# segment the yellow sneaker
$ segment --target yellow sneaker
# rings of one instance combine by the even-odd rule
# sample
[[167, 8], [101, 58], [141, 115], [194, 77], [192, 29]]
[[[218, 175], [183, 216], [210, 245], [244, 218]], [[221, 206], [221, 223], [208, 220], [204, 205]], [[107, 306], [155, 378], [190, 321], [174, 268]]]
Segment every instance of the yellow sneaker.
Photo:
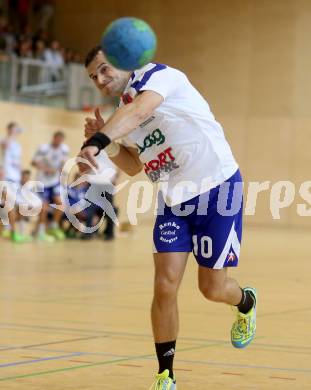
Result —
[[64, 240], [66, 238], [65, 234], [62, 229], [58, 228], [51, 228], [48, 230], [48, 234], [52, 236], [57, 240]]
[[250, 291], [254, 297], [255, 301], [253, 308], [246, 314], [244, 314], [238, 311], [237, 314], [237, 319], [234, 323], [231, 330], [231, 339], [232, 345], [236, 348], [244, 348], [249, 345], [252, 340], [254, 339], [256, 331], [256, 318], [257, 296], [257, 291], [253, 288], [248, 287], [243, 290]]
[[55, 238], [52, 236], [45, 233], [40, 233], [36, 236], [36, 240], [42, 242], [52, 243], [55, 242]]
[[156, 375], [156, 379], [154, 383], [152, 385], [149, 390], [177, 390], [176, 380], [173, 380], [173, 379], [169, 377], [169, 370], [165, 370], [161, 373]]
[[25, 235], [23, 235], [17, 232], [12, 232], [11, 235], [11, 241], [15, 243], [28, 243], [33, 241], [32, 237]]
[[11, 236], [11, 231], [6, 229], [4, 229], [3, 231], [2, 229], [1, 236], [1, 237], [6, 238], [10, 238]]

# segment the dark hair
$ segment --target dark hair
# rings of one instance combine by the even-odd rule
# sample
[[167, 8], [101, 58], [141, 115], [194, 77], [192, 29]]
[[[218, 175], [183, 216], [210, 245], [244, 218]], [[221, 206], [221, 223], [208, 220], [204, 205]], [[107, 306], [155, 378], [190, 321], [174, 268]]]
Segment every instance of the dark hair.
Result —
[[7, 125], [7, 129], [11, 129], [16, 126], [17, 126], [17, 123], [12, 121], [13, 122], [9, 122]]
[[53, 137], [62, 136], [64, 139], [65, 137], [65, 135], [63, 131], [60, 130], [56, 131], [53, 135]]
[[93, 47], [87, 54], [85, 58], [85, 62], [84, 63], [85, 67], [89, 67], [88, 66], [93, 60], [100, 51], [102, 51], [102, 49], [100, 45], [96, 45], [98, 46]]

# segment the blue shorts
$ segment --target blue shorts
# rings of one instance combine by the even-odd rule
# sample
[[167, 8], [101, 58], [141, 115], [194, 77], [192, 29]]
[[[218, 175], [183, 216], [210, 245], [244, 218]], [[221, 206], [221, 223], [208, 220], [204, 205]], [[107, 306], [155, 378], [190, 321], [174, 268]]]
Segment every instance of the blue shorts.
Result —
[[159, 207], [153, 233], [154, 247], [154, 253], [165, 252], [193, 252], [197, 261], [200, 266], [217, 269], [221, 269], [225, 267], [233, 267], [238, 265], [242, 232], [243, 198], [243, 184], [239, 169], [233, 176], [223, 183], [207, 192], [176, 206], [170, 207], [164, 204], [163, 197], [159, 196]]
[[60, 185], [59, 183], [55, 185], [48, 187], [44, 187], [44, 191], [38, 194], [43, 201], [49, 203], [54, 203], [55, 197], [61, 196], [60, 195]]

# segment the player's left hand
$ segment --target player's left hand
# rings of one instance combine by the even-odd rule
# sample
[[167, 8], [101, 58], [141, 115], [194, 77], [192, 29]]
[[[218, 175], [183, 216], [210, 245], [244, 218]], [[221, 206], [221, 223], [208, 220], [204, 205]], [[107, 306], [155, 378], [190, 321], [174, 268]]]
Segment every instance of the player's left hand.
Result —
[[89, 164], [81, 162], [78, 161], [78, 165], [80, 173], [84, 173], [88, 172], [93, 168], [91, 167], [98, 169], [99, 167], [96, 161], [95, 157], [98, 153], [99, 151], [98, 147], [94, 146], [87, 146], [81, 150], [77, 157], [80, 158], [87, 160]]

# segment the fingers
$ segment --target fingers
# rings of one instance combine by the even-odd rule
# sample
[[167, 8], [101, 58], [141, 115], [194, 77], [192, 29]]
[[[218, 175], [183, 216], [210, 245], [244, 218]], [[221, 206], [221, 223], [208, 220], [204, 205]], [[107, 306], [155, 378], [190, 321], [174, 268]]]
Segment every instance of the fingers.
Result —
[[84, 134], [87, 139], [93, 136], [97, 131], [98, 130], [94, 130], [89, 127], [86, 125], [85, 124], [84, 130]]
[[84, 157], [89, 161], [92, 166], [93, 167], [97, 169], [99, 168], [99, 167], [96, 161], [95, 156], [91, 153], [87, 151], [86, 152]]
[[98, 121], [102, 122], [103, 120], [102, 116], [101, 116], [99, 108], [97, 107], [95, 110], [95, 116]]
[[95, 157], [98, 152], [98, 148], [94, 146], [90, 146], [81, 150], [78, 156], [78, 160], [77, 162], [79, 169], [80, 173], [85, 173], [89, 171], [94, 168], [98, 170], [99, 167], [96, 161]]
[[85, 126], [93, 130], [94, 130], [98, 131], [100, 127], [98, 124], [97, 120], [95, 119], [90, 118], [86, 118], [85, 122], [86, 120]]

